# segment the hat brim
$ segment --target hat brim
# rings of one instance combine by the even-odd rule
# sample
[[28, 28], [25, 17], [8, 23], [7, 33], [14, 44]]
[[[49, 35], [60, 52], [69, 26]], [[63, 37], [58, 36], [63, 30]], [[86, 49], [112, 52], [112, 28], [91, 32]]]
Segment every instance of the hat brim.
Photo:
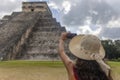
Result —
[[[72, 54], [79, 58], [87, 60], [93, 60], [95, 59], [91, 58], [91, 54], [85, 54], [85, 52], [81, 51], [80, 48], [80, 42], [82, 38], [84, 35], [78, 35], [74, 37], [73, 37], [70, 42], [69, 45], [69, 50], [70, 50]], [[105, 56], [105, 52], [104, 49], [102, 45], [100, 45], [99, 53], [97, 53], [101, 56], [102, 60]]]

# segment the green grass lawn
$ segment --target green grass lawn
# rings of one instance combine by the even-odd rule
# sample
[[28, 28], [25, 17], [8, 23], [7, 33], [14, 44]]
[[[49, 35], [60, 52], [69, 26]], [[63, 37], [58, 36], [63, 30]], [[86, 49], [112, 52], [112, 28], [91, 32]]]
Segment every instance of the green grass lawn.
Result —
[[[53, 61], [55, 62], [51, 61], [2, 61], [4, 62], [0, 62], [0, 80], [67, 80], [67, 75], [66, 70], [62, 62], [60, 61]], [[115, 78], [116, 76], [118, 77], [114, 80], [120, 80], [120, 62], [108, 62], [112, 68], [112, 72]]]
[[0, 80], [67, 80], [67, 77], [66, 70], [63, 65], [62, 62], [58, 61], [52, 62], [54, 61], [3, 61], [5, 62], [0, 62]]
[[111, 66], [112, 70], [112, 74], [114, 78], [114, 80], [120, 80], [120, 62], [111, 62], [113, 61], [107, 63]]
[[29, 67], [27, 66], [32, 67], [39, 67], [43, 66], [48, 67], [63, 67], [64, 66], [62, 62], [60, 61], [3, 61], [1, 62], [0, 63], [0, 67]]

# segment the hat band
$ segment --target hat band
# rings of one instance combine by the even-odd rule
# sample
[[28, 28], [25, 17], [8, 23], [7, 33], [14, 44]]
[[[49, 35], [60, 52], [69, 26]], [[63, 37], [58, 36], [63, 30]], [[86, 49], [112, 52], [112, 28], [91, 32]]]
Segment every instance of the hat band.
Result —
[[109, 70], [111, 69], [109, 65], [108, 65], [103, 61], [101, 56], [98, 54], [93, 53], [91, 56], [92, 59], [96, 60], [96, 61], [100, 66], [103, 71], [104, 71], [107, 76], [109, 76]]

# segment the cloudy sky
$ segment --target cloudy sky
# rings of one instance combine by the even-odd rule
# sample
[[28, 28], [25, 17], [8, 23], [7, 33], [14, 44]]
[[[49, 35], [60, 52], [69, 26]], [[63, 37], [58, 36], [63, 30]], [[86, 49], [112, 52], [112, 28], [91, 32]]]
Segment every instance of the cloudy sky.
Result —
[[58, 20], [61, 24], [62, 25], [66, 27], [67, 31], [69, 31], [80, 34], [93, 34], [98, 36], [102, 39], [120, 39], [120, 4], [120, 0], [1, 0], [0, 7], [0, 18], [1, 18], [5, 15], [10, 14], [14, 11], [21, 11], [21, 6], [22, 6], [21, 2], [24, 1], [47, 1], [48, 4], [53, 13], [53, 16], [57, 18], [57, 22]]

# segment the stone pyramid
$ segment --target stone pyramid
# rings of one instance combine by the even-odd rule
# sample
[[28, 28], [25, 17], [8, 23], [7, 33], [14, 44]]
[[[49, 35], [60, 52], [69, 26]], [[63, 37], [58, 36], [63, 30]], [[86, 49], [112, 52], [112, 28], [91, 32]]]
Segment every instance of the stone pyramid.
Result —
[[66, 31], [65, 27], [61, 27], [60, 23], [56, 21], [56, 19], [52, 17], [52, 14], [46, 2], [23, 2], [22, 5], [22, 12], [14, 12], [10, 15], [7, 15], [2, 18], [2, 20], [0, 20], [0, 59], [3, 60], [23, 59], [43, 60], [47, 60], [55, 58], [56, 59], [58, 59], [58, 49], [57, 51], [58, 45], [59, 37], [61, 33]]

